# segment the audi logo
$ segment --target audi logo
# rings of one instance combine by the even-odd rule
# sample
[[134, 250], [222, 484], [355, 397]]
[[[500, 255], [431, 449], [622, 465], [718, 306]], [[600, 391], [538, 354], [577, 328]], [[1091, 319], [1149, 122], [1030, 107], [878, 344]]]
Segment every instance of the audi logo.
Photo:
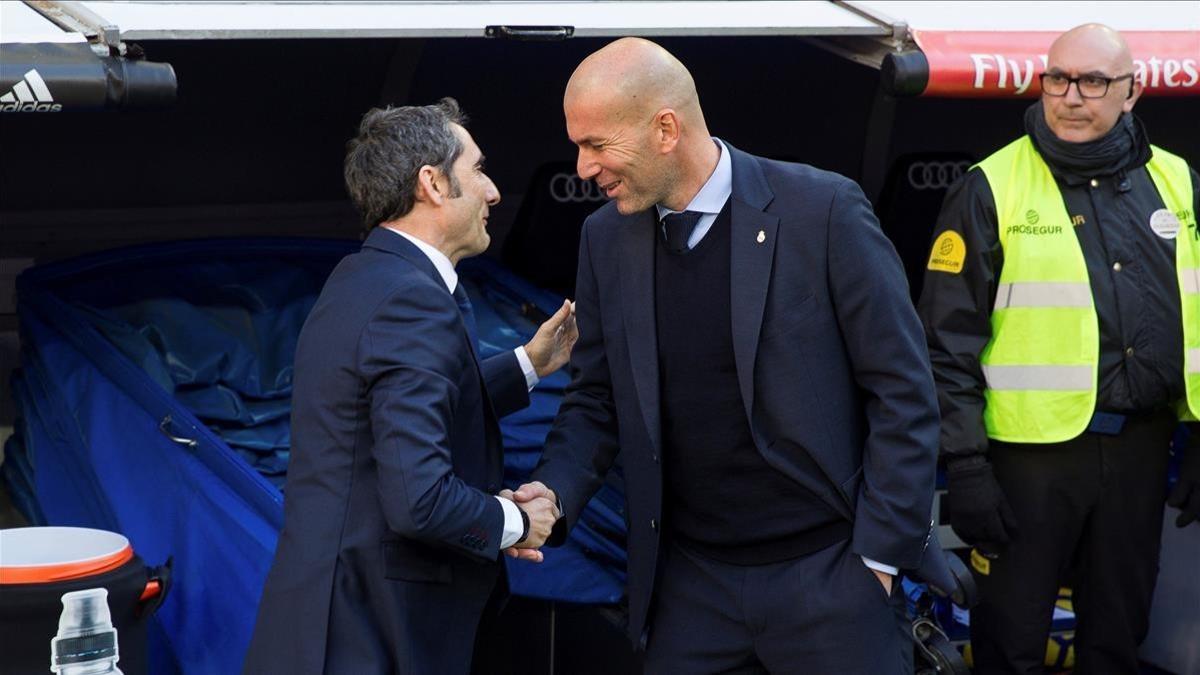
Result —
[[554, 200], [559, 203], [578, 203], [603, 201], [605, 197], [594, 181], [589, 180], [585, 181], [574, 174], [562, 173], [556, 173], [549, 182], [549, 193]]
[[971, 167], [971, 163], [967, 161], [948, 162], [936, 162], [915, 162], [909, 167], [907, 175], [910, 186], [917, 190], [945, 190]]

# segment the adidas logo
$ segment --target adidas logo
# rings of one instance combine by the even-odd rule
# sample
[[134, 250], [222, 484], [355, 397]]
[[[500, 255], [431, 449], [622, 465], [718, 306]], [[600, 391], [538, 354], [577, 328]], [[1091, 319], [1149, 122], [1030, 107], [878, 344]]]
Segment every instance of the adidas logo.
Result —
[[34, 68], [25, 74], [23, 79], [15, 84], [9, 92], [0, 95], [0, 112], [58, 112], [62, 110], [62, 105], [55, 102], [45, 82]]

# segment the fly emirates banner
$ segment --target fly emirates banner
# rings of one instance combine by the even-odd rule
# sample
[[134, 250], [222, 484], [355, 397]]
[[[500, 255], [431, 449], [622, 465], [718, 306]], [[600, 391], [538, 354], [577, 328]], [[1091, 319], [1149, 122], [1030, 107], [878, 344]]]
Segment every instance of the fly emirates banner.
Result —
[[[929, 81], [922, 95], [938, 97], [1033, 97], [1040, 94], [1039, 74], [1045, 71], [1049, 47], [1059, 32], [1005, 32], [927, 31], [913, 30], [913, 37], [929, 62]], [[1200, 96], [1200, 31], [1155, 31], [1151, 32], [1123, 32], [1133, 54], [1135, 76], [1146, 86], [1146, 96]], [[1111, 77], [1126, 73], [1109, 73]]]

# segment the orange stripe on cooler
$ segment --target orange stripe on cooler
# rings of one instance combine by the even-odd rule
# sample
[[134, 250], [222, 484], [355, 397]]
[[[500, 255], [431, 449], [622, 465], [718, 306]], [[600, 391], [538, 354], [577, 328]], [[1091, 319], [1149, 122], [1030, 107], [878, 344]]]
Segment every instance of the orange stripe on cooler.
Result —
[[127, 545], [122, 549], [111, 554], [81, 561], [75, 561], [42, 565], [6, 566], [0, 565], [0, 584], [19, 584], [50, 583], [99, 575], [116, 569], [132, 560], [134, 553], [132, 547]]

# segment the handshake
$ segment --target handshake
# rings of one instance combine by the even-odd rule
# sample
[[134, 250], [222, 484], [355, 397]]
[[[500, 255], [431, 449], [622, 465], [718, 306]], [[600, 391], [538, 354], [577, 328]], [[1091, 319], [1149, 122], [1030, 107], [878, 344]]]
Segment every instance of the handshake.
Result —
[[504, 550], [505, 554], [514, 558], [542, 563], [543, 555], [539, 549], [546, 541], [559, 517], [558, 501], [555, 493], [540, 482], [535, 481], [521, 486], [515, 492], [507, 489], [501, 491], [498, 496], [512, 501], [525, 513], [529, 521], [528, 533], [524, 540]]

